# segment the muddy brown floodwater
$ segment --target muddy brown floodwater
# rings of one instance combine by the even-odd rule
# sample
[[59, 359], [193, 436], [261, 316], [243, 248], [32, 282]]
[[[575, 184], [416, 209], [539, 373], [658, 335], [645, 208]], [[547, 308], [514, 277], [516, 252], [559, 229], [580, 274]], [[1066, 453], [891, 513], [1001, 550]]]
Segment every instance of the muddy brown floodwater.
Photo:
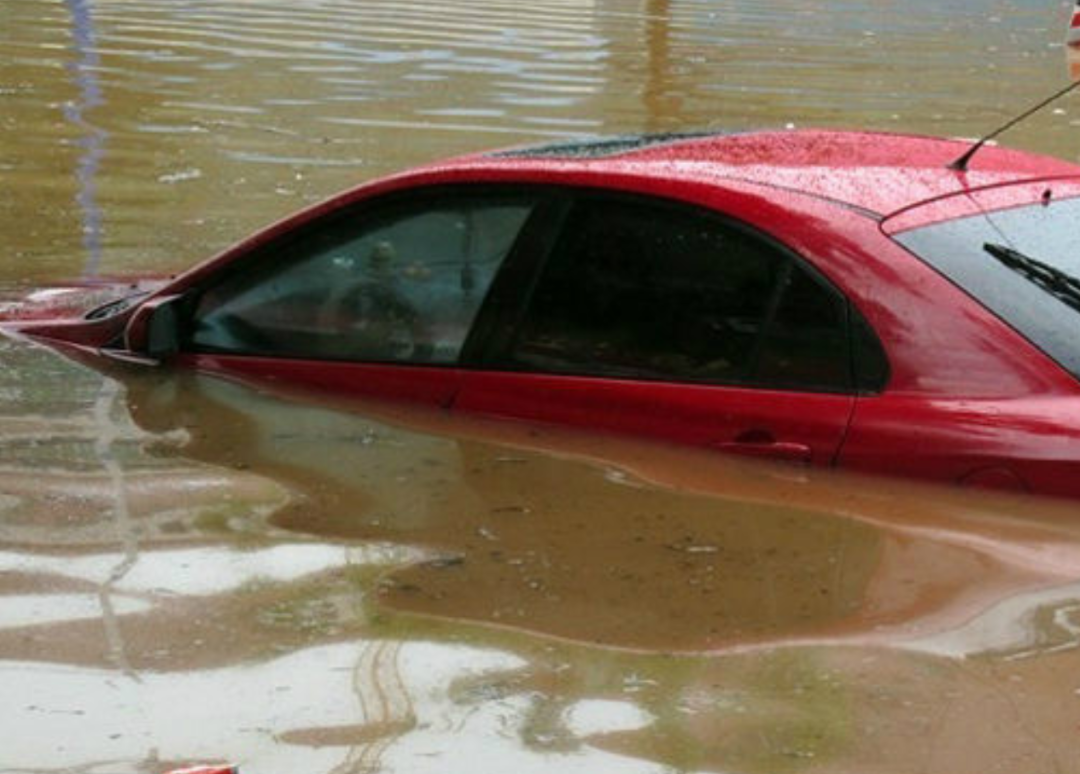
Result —
[[[0, 773], [150, 774], [197, 761], [236, 761], [246, 774], [309, 772], [710, 772], [739, 773], [1080, 772], [1080, 517], [1074, 504], [1007, 498], [742, 462], [700, 452], [376, 403], [345, 403], [164, 371], [94, 371], [23, 341], [0, 342]], [[454, 152], [583, 133], [792, 125], [849, 126], [974, 136], [1060, 84], [1066, 72], [1061, 44], [1067, 1], [855, 0], [542, 0], [524, 5], [494, 0], [403, 1], [0, 0], [0, 294], [81, 276], [174, 272], [278, 216], [373, 175]], [[1067, 101], [1011, 132], [1008, 143], [1076, 159], [1076, 108]]]

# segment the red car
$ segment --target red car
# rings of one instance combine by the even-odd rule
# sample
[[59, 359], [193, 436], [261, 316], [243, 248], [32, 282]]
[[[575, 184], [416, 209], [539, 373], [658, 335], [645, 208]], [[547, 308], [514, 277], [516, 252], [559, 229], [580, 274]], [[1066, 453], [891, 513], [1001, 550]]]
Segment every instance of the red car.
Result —
[[620, 137], [522, 148], [449, 160], [355, 188], [270, 227], [159, 287], [76, 314], [55, 294], [43, 308], [25, 304], [9, 310], [6, 328], [101, 355], [188, 367], [243, 378], [273, 379], [345, 393], [418, 401], [460, 410], [660, 438], [761, 457], [1068, 496], [1080, 493], [1080, 167], [1059, 160], [993, 147], [983, 148], [962, 172], [950, 166], [971, 144], [916, 136], [820, 131], [781, 131], [748, 134]]

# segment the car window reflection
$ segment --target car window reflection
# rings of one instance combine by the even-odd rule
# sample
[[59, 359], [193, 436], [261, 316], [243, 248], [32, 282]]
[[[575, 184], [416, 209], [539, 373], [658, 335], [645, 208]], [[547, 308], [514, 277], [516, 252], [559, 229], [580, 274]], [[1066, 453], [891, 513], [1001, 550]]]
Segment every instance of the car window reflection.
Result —
[[501, 199], [456, 199], [452, 202], [421, 203], [369, 221], [362, 218], [312, 231], [292, 244], [275, 247], [258, 257], [259, 268], [227, 279], [203, 294], [194, 315], [191, 344], [195, 350], [321, 359], [448, 364], [456, 362], [478, 309], [499, 267], [509, 253], [532, 208], [531, 203]]

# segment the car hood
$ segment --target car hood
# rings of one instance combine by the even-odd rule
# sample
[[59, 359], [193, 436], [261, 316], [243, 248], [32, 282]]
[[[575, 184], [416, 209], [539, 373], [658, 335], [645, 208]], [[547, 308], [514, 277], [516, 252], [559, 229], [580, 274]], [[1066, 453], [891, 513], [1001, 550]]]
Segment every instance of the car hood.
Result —
[[0, 322], [9, 328], [18, 328], [20, 324], [47, 320], [102, 319], [124, 311], [132, 303], [148, 295], [161, 287], [168, 281], [164, 278], [132, 279], [82, 282], [38, 288], [25, 292], [14, 290], [0, 295]]

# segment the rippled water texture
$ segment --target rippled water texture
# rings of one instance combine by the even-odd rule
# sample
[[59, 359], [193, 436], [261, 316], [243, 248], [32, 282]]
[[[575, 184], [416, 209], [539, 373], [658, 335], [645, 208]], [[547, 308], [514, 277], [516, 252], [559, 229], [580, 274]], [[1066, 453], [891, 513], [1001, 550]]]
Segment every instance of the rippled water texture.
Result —
[[[0, 772], [154, 773], [197, 761], [236, 761], [246, 774], [312, 772], [880, 772], [1080, 772], [1080, 525], [1074, 507], [753, 465], [690, 451], [377, 404], [335, 405], [190, 375], [117, 369], [103, 375], [24, 342], [0, 339]], [[1067, 76], [1061, 40], [1069, 3], [858, 0], [758, 2], [699, 0], [396, 1], [0, 0], [0, 292], [76, 277], [179, 270], [276, 217], [358, 181], [450, 153], [583, 133], [818, 124], [976, 136], [1058, 86]], [[1004, 137], [1010, 144], [1076, 159], [1078, 107], [1065, 101]]]
[[[197, 0], [2, 0], [0, 7], [0, 176], [0, 230], [5, 248], [0, 281], [29, 282], [96, 272], [170, 271], [210, 254], [260, 224], [360, 180], [454, 152], [583, 133], [795, 125], [869, 127], [976, 136], [1066, 78], [1060, 43], [1068, 7], [1050, 0], [975, 4], [962, 0], [848, 0], [756, 3], [737, 0], [547, 0], [523, 4], [485, 0], [430, 2], [320, 0], [213, 3]], [[1067, 103], [1012, 132], [1010, 143], [1076, 157], [1071, 108]]]

